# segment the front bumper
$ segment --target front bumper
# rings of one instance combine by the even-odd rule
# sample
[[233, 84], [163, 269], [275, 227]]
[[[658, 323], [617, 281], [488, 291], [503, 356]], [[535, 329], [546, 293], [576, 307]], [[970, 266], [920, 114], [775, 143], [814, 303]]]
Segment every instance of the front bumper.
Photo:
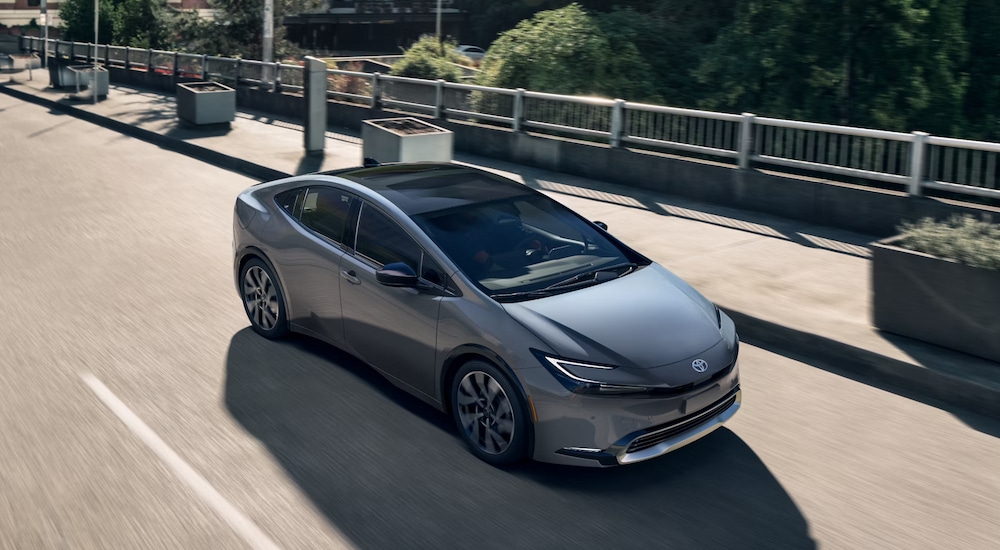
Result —
[[741, 391], [738, 386], [728, 396], [706, 408], [668, 424], [636, 431], [624, 437], [609, 447], [601, 450], [576, 447], [565, 447], [556, 451], [556, 454], [596, 461], [603, 466], [625, 465], [658, 457], [691, 443], [713, 432], [734, 416], [741, 406]]
[[635, 463], [657, 457], [689, 444], [715, 431], [734, 416], [741, 406], [742, 396], [739, 384], [738, 362], [723, 376], [681, 395], [640, 397], [583, 395], [566, 391], [544, 368], [519, 372], [531, 398], [535, 416], [533, 458], [538, 461], [592, 467], [604, 467]]

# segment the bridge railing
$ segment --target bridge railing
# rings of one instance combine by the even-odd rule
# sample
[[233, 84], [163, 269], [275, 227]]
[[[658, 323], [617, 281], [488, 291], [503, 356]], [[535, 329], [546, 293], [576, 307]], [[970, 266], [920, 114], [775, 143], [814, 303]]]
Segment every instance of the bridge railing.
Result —
[[[929, 189], [950, 193], [1000, 199], [1000, 144], [933, 136], [920, 132], [906, 133], [761, 117], [749, 113], [733, 114], [646, 104], [615, 99], [572, 96], [334, 69], [327, 70], [327, 95], [329, 99], [446, 119], [470, 121], [540, 134], [569, 137], [636, 149], [671, 153], [730, 162], [746, 170], [754, 166], [800, 174], [831, 175], [855, 183], [894, 187], [919, 196]], [[113, 66], [215, 80], [236, 86], [253, 86], [278, 93], [302, 93], [305, 69], [298, 65], [102, 45], [97, 50], [98, 61]], [[49, 55], [92, 63], [93, 45], [49, 40]], [[21, 37], [22, 50], [44, 52], [44, 44], [41, 38]]]

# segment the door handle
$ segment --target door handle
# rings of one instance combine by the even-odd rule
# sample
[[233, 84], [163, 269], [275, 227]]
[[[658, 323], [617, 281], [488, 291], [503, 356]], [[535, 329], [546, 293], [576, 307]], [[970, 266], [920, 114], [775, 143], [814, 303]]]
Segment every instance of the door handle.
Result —
[[353, 284], [361, 284], [361, 280], [357, 277], [355, 272], [352, 270], [348, 271], [343, 269], [341, 272], [341, 276], [349, 282]]

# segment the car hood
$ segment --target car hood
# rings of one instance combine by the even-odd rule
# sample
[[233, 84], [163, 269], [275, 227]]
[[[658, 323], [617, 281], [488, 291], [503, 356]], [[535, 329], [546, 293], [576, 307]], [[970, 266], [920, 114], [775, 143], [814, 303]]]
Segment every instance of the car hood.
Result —
[[502, 304], [509, 314], [565, 358], [623, 367], [647, 369], [668, 365], [696, 355], [716, 345], [723, 339], [713, 304], [673, 273], [655, 263], [620, 278], [581, 289], [534, 300]]

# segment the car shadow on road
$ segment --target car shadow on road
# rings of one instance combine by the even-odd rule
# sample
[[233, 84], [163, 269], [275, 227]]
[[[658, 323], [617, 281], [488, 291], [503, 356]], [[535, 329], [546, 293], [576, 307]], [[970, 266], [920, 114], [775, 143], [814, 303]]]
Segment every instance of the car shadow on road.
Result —
[[627, 467], [603, 470], [528, 463], [505, 469], [492, 467], [474, 458], [465, 448], [446, 415], [398, 389], [356, 359], [328, 345], [300, 336], [273, 343], [247, 329], [234, 334], [226, 360], [225, 404], [234, 418], [264, 445], [315, 506], [359, 548], [748, 548], [816, 548], [801, 512], [758, 456], [734, 433], [725, 429], [663, 458]]

